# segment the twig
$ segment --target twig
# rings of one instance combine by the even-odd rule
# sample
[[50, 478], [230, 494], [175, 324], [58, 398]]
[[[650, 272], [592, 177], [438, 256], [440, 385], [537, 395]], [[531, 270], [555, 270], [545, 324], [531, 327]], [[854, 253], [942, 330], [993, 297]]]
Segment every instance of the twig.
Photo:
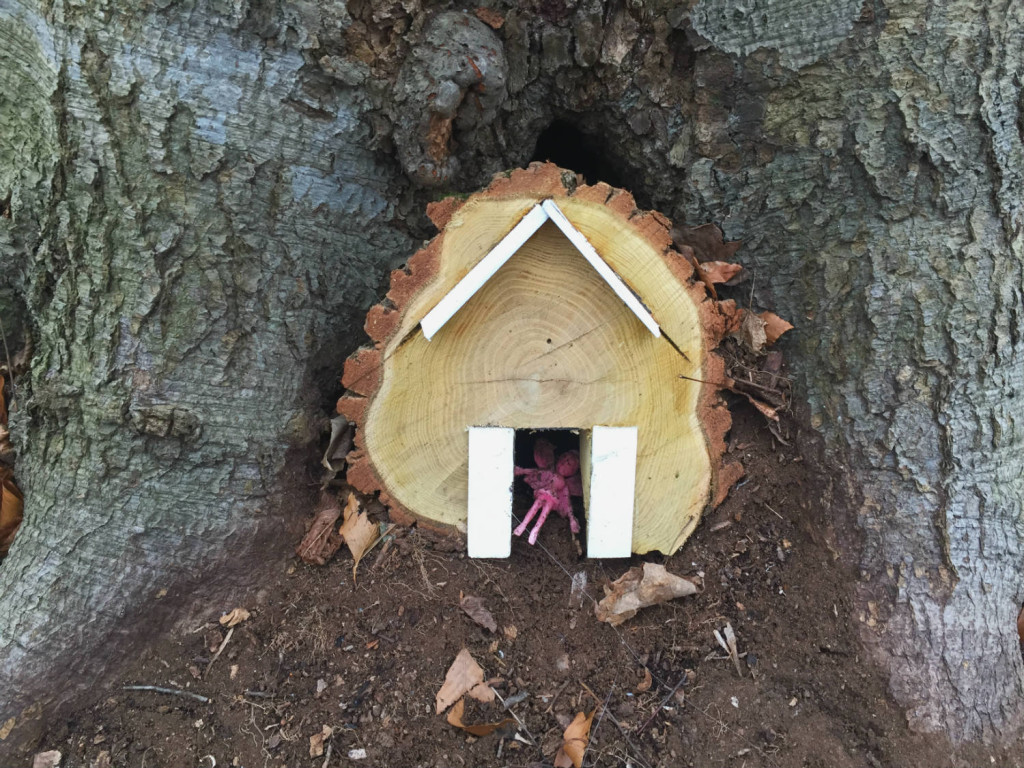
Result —
[[[537, 746], [538, 742], [532, 735], [520, 717], [512, 710], [505, 707], [507, 711], [511, 714], [530, 740], [530, 746]], [[499, 700], [505, 706], [505, 699], [491, 686], [492, 691]]]
[[211, 701], [209, 698], [195, 693], [179, 689], [145, 685], [131, 685], [127, 686], [123, 686], [123, 690], [130, 691], [147, 691], [190, 698], [205, 704]]
[[683, 675], [666, 697], [661, 701], [649, 719], [639, 728], [634, 732], [638, 735], [648, 728], [666, 704], [667, 704], [687, 678], [685, 672]]
[[0, 340], [2, 343], [5, 359], [6, 357], [7, 370], [11, 380], [12, 394], [16, 393], [17, 389], [14, 369], [11, 360], [6, 337], [2, 320], [0, 320]]
[[595, 739], [596, 733], [607, 710], [610, 699], [615, 686], [613, 683], [602, 705], [601, 710], [596, 723], [591, 731], [581, 759], [581, 764], [585, 762], [587, 754]]
[[214, 655], [208, 664], [203, 674], [204, 679], [209, 672], [215, 661], [216, 661], [223, 651], [233, 635], [234, 627], [228, 629], [227, 634]]
[[333, 743], [329, 741], [327, 745], [326, 753], [322, 768], [327, 768], [330, 759], [332, 754], [333, 748]]

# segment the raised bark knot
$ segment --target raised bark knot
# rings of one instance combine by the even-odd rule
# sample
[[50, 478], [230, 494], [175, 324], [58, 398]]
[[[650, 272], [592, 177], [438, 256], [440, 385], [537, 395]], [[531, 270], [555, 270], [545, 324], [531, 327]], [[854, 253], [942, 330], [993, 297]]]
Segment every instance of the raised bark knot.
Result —
[[170, 404], [153, 405], [133, 407], [130, 412], [130, 423], [141, 434], [163, 437], [175, 438], [187, 441], [197, 438], [201, 434], [202, 426], [200, 419], [192, 412], [184, 408]]
[[452, 11], [439, 14], [428, 23], [421, 41], [413, 49], [404, 64], [398, 78], [393, 118], [395, 126], [394, 139], [403, 168], [409, 177], [425, 186], [446, 185], [458, 169], [458, 162], [453, 153], [453, 135], [471, 133], [492, 123], [506, 97], [507, 64], [500, 39], [489, 26], [470, 14]]

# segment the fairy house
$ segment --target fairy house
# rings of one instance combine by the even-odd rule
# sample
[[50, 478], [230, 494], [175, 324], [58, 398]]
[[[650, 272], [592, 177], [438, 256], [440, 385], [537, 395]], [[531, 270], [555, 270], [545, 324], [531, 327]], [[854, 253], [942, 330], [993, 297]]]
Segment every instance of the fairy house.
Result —
[[671, 554], [688, 538], [706, 507], [718, 503], [742, 472], [740, 464], [723, 462], [730, 417], [715, 383], [725, 381], [721, 360], [713, 352], [724, 335], [736, 329], [740, 313], [732, 302], [718, 302], [695, 260], [674, 249], [667, 219], [658, 213], [638, 211], [631, 195], [603, 184], [581, 186], [576, 175], [547, 163], [498, 176], [488, 188], [463, 201], [451, 198], [427, 208], [440, 233], [392, 276], [387, 300], [369, 311], [365, 327], [374, 344], [355, 353], [346, 361], [339, 411], [357, 425], [355, 448], [349, 457], [348, 481], [361, 492], [377, 492], [393, 514], [454, 533], [466, 533], [471, 556], [508, 556], [511, 530], [512, 443], [516, 430], [561, 429], [579, 430], [589, 556], [622, 556], [656, 550]]

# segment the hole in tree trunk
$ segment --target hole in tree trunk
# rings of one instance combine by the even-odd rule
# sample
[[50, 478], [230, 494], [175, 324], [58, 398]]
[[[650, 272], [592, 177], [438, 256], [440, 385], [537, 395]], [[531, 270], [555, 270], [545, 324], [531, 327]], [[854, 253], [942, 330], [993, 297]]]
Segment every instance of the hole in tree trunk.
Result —
[[598, 136], [585, 133], [569, 122], [562, 120], [555, 120], [539, 135], [531, 161], [550, 161], [564, 168], [572, 170], [582, 175], [589, 185], [602, 181], [616, 187], [628, 187], [622, 175], [614, 166], [610, 159], [613, 155], [604, 141]]
[[[575, 452], [577, 468], [580, 448], [580, 436], [578, 431], [563, 429], [545, 430], [515, 430], [514, 463], [517, 468], [529, 470], [546, 470], [547, 478], [532, 476], [533, 482], [528, 482], [529, 477], [516, 476], [513, 492], [513, 528], [518, 529], [538, 500], [543, 501], [543, 488], [551, 488], [552, 476], [571, 469], [571, 460], [565, 457]], [[556, 538], [567, 540], [571, 537], [569, 520], [552, 508], [543, 526], [540, 536], [549, 540]], [[584, 506], [582, 496], [570, 493], [569, 497], [574, 517], [581, 527], [585, 525]], [[521, 535], [522, 539], [527, 539], [537, 524], [542, 513], [539, 509], [537, 514], [529, 522]], [[577, 490], [571, 477], [568, 484], [571, 490]], [[578, 468], [575, 475], [579, 477]]]

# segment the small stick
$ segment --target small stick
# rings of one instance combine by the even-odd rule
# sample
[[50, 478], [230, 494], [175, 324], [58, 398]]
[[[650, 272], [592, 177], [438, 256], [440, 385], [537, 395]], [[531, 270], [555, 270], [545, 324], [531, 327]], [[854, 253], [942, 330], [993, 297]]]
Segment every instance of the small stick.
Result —
[[179, 696], [193, 699], [202, 703], [209, 703], [210, 699], [199, 694], [179, 689], [162, 687], [147, 685], [131, 685], [127, 686], [123, 686], [123, 690], [130, 691], [146, 691]]
[[327, 746], [326, 755], [323, 763], [321, 768], [327, 768], [330, 759], [332, 754], [333, 748], [333, 743], [329, 741]]
[[208, 664], [203, 674], [203, 679], [208, 674], [215, 661], [216, 661], [223, 651], [233, 635], [234, 627], [228, 629], [228, 631], [224, 639], [214, 655]]
[[[510, 713], [530, 739], [530, 746], [537, 746], [537, 742], [528, 729], [520, 717], [516, 714], [514, 710], [508, 709], [506, 706], [506, 710]], [[505, 705], [505, 699], [491, 686], [492, 691], [502, 704]]]
[[615, 686], [613, 684], [608, 693], [601, 707], [601, 711], [598, 717], [597, 722], [591, 731], [581, 759], [581, 765], [585, 760], [588, 753], [604, 716], [607, 711], [608, 704]]
[[668, 694], [659, 704], [651, 716], [640, 728], [636, 729], [635, 733], [640, 734], [649, 727], [662, 709], [675, 694], [686, 679], [686, 675], [685, 672], [679, 681]]

